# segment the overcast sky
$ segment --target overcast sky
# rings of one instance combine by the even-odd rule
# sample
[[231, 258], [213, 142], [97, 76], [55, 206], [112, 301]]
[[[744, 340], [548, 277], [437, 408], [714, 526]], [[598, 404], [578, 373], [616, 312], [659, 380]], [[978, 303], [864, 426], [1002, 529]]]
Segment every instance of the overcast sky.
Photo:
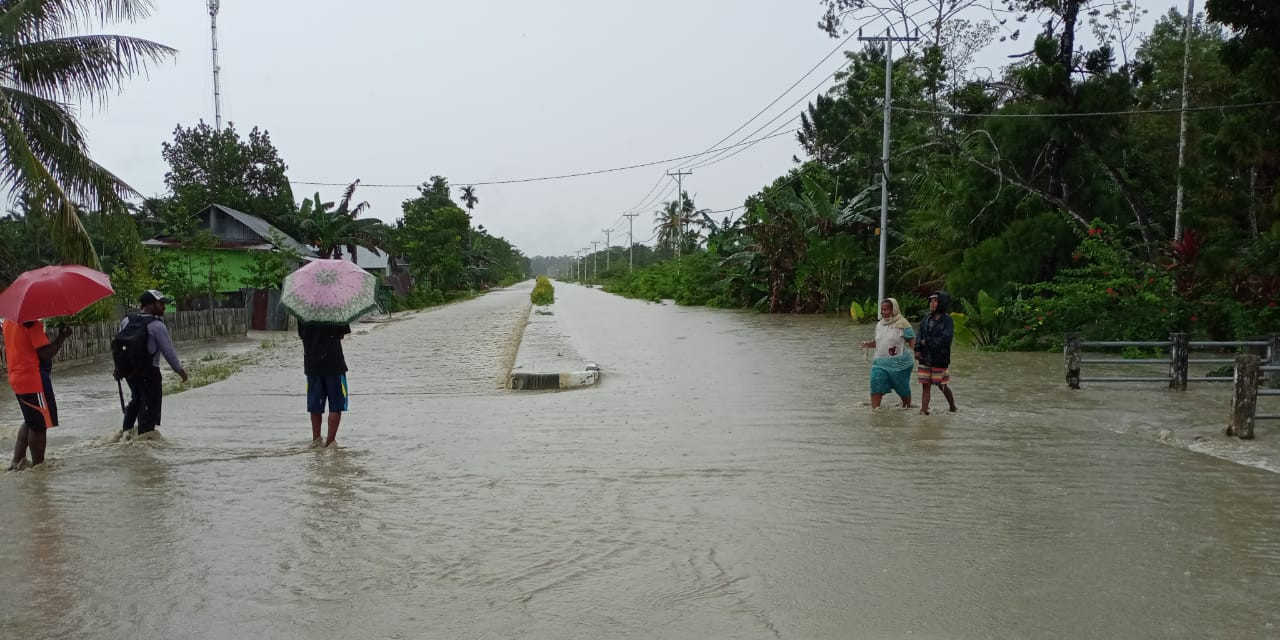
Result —
[[[224, 0], [218, 21], [224, 121], [234, 122], [242, 135], [256, 125], [267, 130], [287, 165], [298, 201], [318, 190], [325, 199], [336, 199], [342, 188], [302, 185], [304, 181], [345, 183], [358, 178], [369, 184], [417, 184], [438, 173], [455, 185], [590, 171], [700, 153], [741, 125], [805, 73], [837, 44], [815, 26], [822, 11], [817, 0], [659, 0], [616, 2], [593, 0], [369, 0], [361, 4], [335, 0]], [[132, 81], [100, 111], [82, 113], [94, 157], [146, 195], [164, 194], [162, 146], [177, 126], [213, 120], [209, 19], [205, 0], [161, 0], [151, 18], [136, 24], [111, 27], [109, 31], [145, 37], [179, 49], [177, 58]], [[620, 214], [638, 205], [672, 163], [610, 174], [546, 182], [478, 187], [474, 222], [511, 241], [527, 255], [562, 255], [604, 240], [603, 229], [614, 228], [613, 245], [626, 244], [626, 221]], [[700, 208], [729, 209], [790, 168], [799, 145], [790, 134], [762, 142], [727, 160], [695, 171], [684, 183]], [[844, 61], [836, 55], [762, 117], [728, 142], [736, 142], [775, 115], [784, 114], [758, 136], [772, 131], [807, 103], [789, 107]], [[392, 222], [415, 189], [367, 187], [356, 193], [372, 205], [370, 215]], [[637, 242], [652, 237], [654, 207], [647, 207], [634, 222]], [[1145, 3], [1152, 19], [1168, 10], [1165, 2]], [[1003, 51], [992, 51], [982, 61], [995, 66], [1004, 63]]]

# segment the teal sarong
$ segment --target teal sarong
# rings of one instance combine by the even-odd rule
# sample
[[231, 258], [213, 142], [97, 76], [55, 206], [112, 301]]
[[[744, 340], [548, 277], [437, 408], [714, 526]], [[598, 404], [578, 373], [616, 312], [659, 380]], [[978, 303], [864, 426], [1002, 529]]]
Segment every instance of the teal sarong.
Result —
[[915, 338], [914, 330], [905, 327], [902, 331], [903, 344], [899, 346], [899, 353], [894, 356], [876, 358], [872, 364], [870, 387], [871, 395], [882, 395], [893, 391], [904, 400], [911, 399], [911, 390], [912, 374], [915, 368], [914, 352], [906, 346], [905, 341]]

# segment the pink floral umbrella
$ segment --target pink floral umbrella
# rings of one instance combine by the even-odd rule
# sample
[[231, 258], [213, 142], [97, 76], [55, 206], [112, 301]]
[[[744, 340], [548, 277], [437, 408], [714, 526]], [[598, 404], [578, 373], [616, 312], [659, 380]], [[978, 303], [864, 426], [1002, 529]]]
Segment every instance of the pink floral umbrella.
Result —
[[323, 259], [313, 261], [287, 276], [282, 285], [281, 306], [302, 321], [321, 324], [347, 324], [376, 308], [377, 278], [354, 264], [344, 260]]

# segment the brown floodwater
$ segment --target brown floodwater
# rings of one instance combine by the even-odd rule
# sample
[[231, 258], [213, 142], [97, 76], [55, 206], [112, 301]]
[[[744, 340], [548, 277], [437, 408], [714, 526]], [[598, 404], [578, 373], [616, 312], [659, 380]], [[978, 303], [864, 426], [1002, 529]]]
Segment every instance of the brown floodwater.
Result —
[[[358, 326], [346, 345], [352, 401], [335, 450], [311, 450], [297, 342], [262, 352], [261, 360], [226, 381], [166, 398], [161, 441], [120, 443], [111, 437], [120, 417], [116, 389], [103, 367], [54, 372], [64, 424], [51, 434], [51, 462], [42, 470], [0, 474], [0, 610], [5, 638], [1183, 638], [1280, 637], [1280, 477], [1276, 454], [1280, 425], [1261, 424], [1254, 444], [1219, 437], [1230, 389], [1200, 385], [1184, 395], [1142, 385], [1066, 390], [1060, 355], [957, 352], [952, 369], [960, 413], [932, 416], [867, 406], [868, 356], [857, 346], [871, 331], [844, 318], [783, 316], [649, 304], [559, 283], [554, 311], [575, 352], [598, 363], [606, 374], [598, 387], [565, 392], [510, 392], [500, 387], [528, 309], [528, 284], [383, 324]], [[14, 423], [18, 412], [7, 398], [0, 409]]]

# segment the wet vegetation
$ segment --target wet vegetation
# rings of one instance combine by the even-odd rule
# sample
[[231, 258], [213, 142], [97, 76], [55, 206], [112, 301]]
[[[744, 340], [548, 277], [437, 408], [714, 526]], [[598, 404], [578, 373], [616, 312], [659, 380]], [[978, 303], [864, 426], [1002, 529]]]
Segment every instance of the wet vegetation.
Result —
[[531, 302], [535, 305], [543, 306], [554, 304], [554, 288], [547, 276], [539, 276], [531, 293]]
[[[977, 77], [972, 54], [1009, 29], [994, 21], [982, 23], [944, 17], [894, 62], [893, 164], [890, 185], [888, 289], [912, 316], [923, 311], [923, 297], [940, 288], [954, 293], [971, 341], [996, 348], [1031, 349], [1055, 345], [1068, 330], [1101, 339], [1162, 339], [1175, 330], [1218, 339], [1242, 338], [1280, 328], [1280, 154], [1280, 87], [1274, 67], [1280, 55], [1280, 25], [1234, 0], [1211, 2], [1191, 28], [1185, 170], [1178, 170], [1185, 18], [1174, 10], [1159, 18], [1150, 34], [1136, 39], [1132, 27], [1144, 10], [1124, 2], [1096, 12], [1080, 1], [1015, 3], [1022, 29], [1041, 24], [1026, 53], [995, 77]], [[655, 212], [658, 242], [653, 263], [586, 277], [621, 295], [683, 304], [746, 308], [776, 313], [843, 313], [875, 296], [879, 242], [881, 110], [885, 63], [879, 47], [852, 51], [838, 86], [807, 105], [797, 137], [807, 159], [745, 200], [742, 210], [717, 219], [685, 197]]]

